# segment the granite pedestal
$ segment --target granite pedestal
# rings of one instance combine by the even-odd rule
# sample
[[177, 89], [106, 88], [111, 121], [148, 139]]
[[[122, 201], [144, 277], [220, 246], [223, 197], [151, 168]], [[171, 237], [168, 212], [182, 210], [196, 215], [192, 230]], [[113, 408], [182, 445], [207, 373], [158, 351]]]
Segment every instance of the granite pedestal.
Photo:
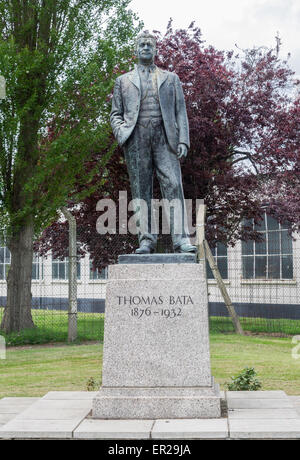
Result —
[[106, 307], [104, 339], [102, 387], [93, 402], [93, 418], [111, 419], [220, 418], [220, 396], [218, 386], [214, 384], [210, 366], [207, 288], [202, 265], [195, 263], [195, 257], [178, 254], [171, 258], [159, 259], [157, 254], [152, 257], [147, 255], [147, 263], [121, 263], [109, 267], [109, 271], [106, 294]]

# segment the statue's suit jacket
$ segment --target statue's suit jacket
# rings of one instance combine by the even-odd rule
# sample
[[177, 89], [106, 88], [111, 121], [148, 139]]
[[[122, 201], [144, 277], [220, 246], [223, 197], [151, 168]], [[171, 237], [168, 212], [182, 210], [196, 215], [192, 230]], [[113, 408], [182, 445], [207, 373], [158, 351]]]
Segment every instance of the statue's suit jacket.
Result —
[[[158, 91], [160, 105], [163, 121], [168, 142], [172, 150], [176, 153], [178, 144], [181, 143], [186, 144], [189, 148], [189, 130], [185, 102], [182, 87], [179, 78], [176, 74], [156, 68]], [[141, 97], [141, 90], [140, 79], [137, 67], [132, 71], [117, 77], [115, 85], [110, 119], [113, 132], [120, 146], [124, 145], [134, 129], [138, 119]]]

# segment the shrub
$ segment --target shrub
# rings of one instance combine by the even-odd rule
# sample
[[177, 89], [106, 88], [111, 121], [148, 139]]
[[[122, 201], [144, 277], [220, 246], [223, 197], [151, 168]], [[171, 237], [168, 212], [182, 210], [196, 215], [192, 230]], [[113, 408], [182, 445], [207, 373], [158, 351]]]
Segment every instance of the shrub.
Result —
[[86, 385], [86, 390], [89, 391], [95, 391], [99, 390], [101, 383], [100, 381], [94, 379], [94, 377], [91, 377], [87, 380]]
[[226, 384], [227, 389], [230, 391], [256, 391], [261, 389], [262, 385], [260, 381], [257, 377], [257, 373], [253, 367], [246, 367], [236, 376], [231, 378], [231, 382]]

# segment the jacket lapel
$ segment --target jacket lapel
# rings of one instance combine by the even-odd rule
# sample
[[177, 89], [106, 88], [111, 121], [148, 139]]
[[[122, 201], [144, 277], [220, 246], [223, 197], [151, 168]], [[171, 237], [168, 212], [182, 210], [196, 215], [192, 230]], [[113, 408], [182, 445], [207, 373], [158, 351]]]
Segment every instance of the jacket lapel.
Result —
[[[141, 90], [139, 73], [138, 72], [136, 65], [134, 69], [129, 76], [129, 80], [134, 84], [139, 91]], [[157, 67], [156, 69], [157, 75], [157, 80], [158, 90], [159, 90], [161, 86], [165, 81], [167, 78], [168, 74]]]
[[161, 86], [167, 78], [168, 74], [157, 67], [157, 78], [158, 92]]
[[129, 75], [129, 80], [136, 86], [139, 91], [140, 91], [140, 79], [136, 65], [135, 67], [130, 76]]

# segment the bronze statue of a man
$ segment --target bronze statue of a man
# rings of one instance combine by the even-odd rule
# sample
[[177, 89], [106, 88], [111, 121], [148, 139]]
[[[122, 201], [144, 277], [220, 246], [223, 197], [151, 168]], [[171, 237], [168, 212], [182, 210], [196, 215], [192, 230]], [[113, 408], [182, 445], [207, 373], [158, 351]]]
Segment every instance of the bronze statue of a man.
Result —
[[196, 247], [192, 245], [185, 229], [184, 217], [185, 211], [180, 164], [179, 159], [186, 156], [189, 145], [189, 128], [183, 92], [179, 77], [175, 74], [158, 68], [154, 63], [154, 58], [156, 54], [156, 38], [148, 32], [144, 32], [137, 37], [136, 47], [138, 59], [138, 63], [132, 71], [118, 77], [115, 84], [110, 121], [114, 134], [124, 151], [130, 180], [133, 199], [142, 200], [147, 204], [147, 217], [144, 213], [145, 226], [140, 223], [139, 238], [140, 247], [135, 252], [139, 254], [147, 254], [155, 251], [157, 240], [157, 234], [153, 233], [151, 203], [153, 188], [153, 175], [155, 170], [160, 185], [162, 197], [170, 202], [176, 200], [180, 203], [182, 212], [177, 215], [175, 208], [170, 220], [170, 229], [173, 243], [174, 251], [184, 253], [196, 252]]

